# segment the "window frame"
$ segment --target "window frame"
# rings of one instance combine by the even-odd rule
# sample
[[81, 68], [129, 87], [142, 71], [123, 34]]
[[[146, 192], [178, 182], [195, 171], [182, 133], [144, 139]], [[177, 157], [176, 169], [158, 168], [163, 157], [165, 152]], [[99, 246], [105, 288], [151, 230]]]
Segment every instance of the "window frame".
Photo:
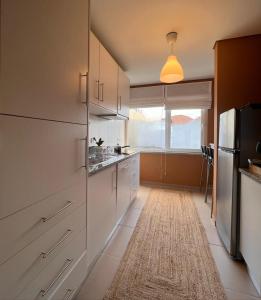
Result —
[[[196, 149], [182, 148], [172, 148], [170, 147], [171, 143], [171, 110], [168, 110], [164, 108], [165, 114], [165, 146], [161, 148], [147, 147], [141, 147], [138, 149], [142, 152], [147, 153], [159, 153], [163, 152], [166, 153], [197, 154], [201, 154], [201, 148]], [[207, 116], [206, 118], [207, 113], [207, 109], [200, 109], [201, 111], [201, 132], [200, 137], [201, 135], [200, 145], [206, 140], [207, 134]], [[129, 141], [129, 124], [128, 122], [127, 129], [127, 141]], [[132, 107], [132, 109], [137, 109], [140, 107], [134, 108], [136, 107]], [[189, 108], [184, 108], [184, 110], [187, 109], [189, 110]], [[141, 108], [145, 108], [147, 107], [143, 107]]]

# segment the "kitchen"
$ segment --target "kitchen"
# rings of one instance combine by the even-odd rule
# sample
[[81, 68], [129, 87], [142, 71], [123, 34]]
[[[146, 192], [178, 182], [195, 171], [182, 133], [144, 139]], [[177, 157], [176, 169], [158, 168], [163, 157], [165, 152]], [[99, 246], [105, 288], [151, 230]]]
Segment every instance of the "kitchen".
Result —
[[93, 300], [104, 299], [261, 299], [260, 234], [260, 125], [261, 91], [259, 81], [261, 38], [261, 6], [259, 0], [243, 1], [160, 1], [78, 0], [37, 1], [1, 0], [1, 50], [0, 147], [1, 159], [0, 188], [0, 300], [61, 299]]

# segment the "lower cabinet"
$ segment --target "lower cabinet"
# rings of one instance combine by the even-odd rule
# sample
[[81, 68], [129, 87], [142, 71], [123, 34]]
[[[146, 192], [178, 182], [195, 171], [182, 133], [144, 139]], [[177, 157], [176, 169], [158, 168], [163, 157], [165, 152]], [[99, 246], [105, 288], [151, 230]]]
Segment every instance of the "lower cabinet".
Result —
[[114, 165], [100, 172], [89, 177], [88, 186], [87, 211], [87, 244], [88, 264], [91, 264], [100, 253], [104, 247], [117, 221], [116, 216], [116, 165]]
[[130, 181], [131, 183], [131, 167], [130, 160], [128, 159], [118, 164], [117, 181], [117, 219], [119, 219], [124, 215], [130, 204], [131, 188]]

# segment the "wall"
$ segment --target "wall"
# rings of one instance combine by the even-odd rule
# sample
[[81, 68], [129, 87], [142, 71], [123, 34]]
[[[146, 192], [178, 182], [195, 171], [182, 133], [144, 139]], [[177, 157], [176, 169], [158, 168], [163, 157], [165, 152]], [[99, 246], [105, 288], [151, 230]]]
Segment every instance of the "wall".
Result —
[[[176, 153], [174, 154], [156, 153], [141, 153], [141, 182], [146, 183], [157, 183], [167, 185], [179, 186], [184, 187], [199, 188], [200, 184], [202, 158], [200, 154], [180, 154]], [[206, 144], [213, 142], [213, 128], [214, 118], [213, 120], [214, 113], [213, 108], [207, 111], [207, 119]]]
[[[104, 141], [104, 145], [107, 146], [123, 145], [125, 144], [125, 121], [121, 120], [108, 120], [97, 117], [90, 115], [89, 120], [89, 140], [94, 136], [97, 140], [101, 137]], [[95, 143], [90, 143], [90, 145], [95, 145]]]
[[214, 90], [215, 94], [214, 99], [214, 133], [215, 153], [214, 170], [213, 187], [214, 209], [214, 215], [216, 212], [216, 193], [217, 171], [217, 161], [218, 129], [219, 125], [218, 122], [220, 113], [234, 107], [239, 108], [248, 103], [253, 102], [261, 102], [261, 92], [260, 79], [261, 61], [260, 57], [261, 49], [261, 35], [256, 35], [254, 36], [250, 36], [219, 41], [215, 44], [215, 71]]

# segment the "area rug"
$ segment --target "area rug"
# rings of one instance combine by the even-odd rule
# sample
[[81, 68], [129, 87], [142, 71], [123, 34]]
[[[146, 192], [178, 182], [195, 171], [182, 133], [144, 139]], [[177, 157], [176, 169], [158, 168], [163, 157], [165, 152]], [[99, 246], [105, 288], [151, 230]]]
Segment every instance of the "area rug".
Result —
[[190, 193], [177, 191], [153, 189], [141, 214], [138, 222], [110, 288], [106, 293], [105, 300], [122, 300], [126, 299], [137, 300], [171, 300], [222, 300], [226, 299], [225, 293], [220, 280], [208, 243], [204, 228], [200, 221], [198, 214]]

